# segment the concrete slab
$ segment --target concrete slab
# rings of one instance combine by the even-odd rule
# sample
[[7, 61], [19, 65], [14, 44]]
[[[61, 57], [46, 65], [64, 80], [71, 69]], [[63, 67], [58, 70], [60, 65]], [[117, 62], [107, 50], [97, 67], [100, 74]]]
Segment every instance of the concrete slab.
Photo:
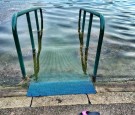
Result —
[[0, 109], [3, 108], [9, 108], [22, 107], [30, 107], [31, 100], [30, 96], [29, 98], [27, 97], [8, 97], [6, 98], [0, 98]]
[[97, 93], [96, 95], [90, 94], [88, 96], [91, 103], [92, 104], [106, 104], [121, 103], [130, 103], [135, 104], [135, 92], [108, 92], [104, 93]]
[[32, 107], [46, 106], [50, 106], [65, 105], [69, 105], [84, 104], [88, 104], [88, 99], [86, 95], [64, 95], [60, 96], [54, 96], [40, 97], [34, 97], [32, 103]]
[[135, 81], [124, 81], [122, 82], [99, 82], [95, 83], [95, 87], [97, 92], [135, 92]]
[[135, 115], [135, 104], [118, 104], [102, 105], [104, 104], [98, 105], [99, 104], [93, 105], [88, 104], [86, 105], [70, 105], [66, 106], [68, 105], [62, 106], [52, 106], [36, 107], [27, 107], [21, 108], [5, 109], [0, 109], [0, 115], [78, 115], [81, 111], [86, 110], [88, 110], [92, 112], [96, 111], [100, 113], [102, 115]]
[[[106, 92], [104, 93], [109, 92], [135, 92], [135, 81], [126, 81], [122, 82], [99, 82], [95, 83], [96, 90], [99, 94], [99, 92], [101, 93]], [[14, 97], [21, 96], [26, 96], [27, 91], [28, 90], [21, 87], [4, 87], [0, 86], [0, 98], [5, 97], [11, 97], [16, 96]]]
[[27, 90], [28, 89], [24, 89], [20, 87], [21, 88], [17, 87], [11, 88], [13, 87], [9, 88], [0, 88], [0, 98], [5, 97], [15, 97], [22, 96], [26, 96]]

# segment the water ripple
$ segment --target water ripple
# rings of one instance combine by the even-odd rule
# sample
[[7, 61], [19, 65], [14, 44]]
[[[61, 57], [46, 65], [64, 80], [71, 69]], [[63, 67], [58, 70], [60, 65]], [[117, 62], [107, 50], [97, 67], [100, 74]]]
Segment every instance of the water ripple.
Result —
[[[131, 67], [135, 66], [134, 61], [130, 60], [125, 60], [125, 58], [129, 57], [134, 57], [135, 55], [134, 51], [133, 51], [135, 47], [135, 4], [134, 0], [78, 0], [51, 0], [53, 1], [47, 0], [25, 0], [21, 1], [15, 0], [10, 0], [2, 1], [4, 0], [0, 1], [0, 55], [4, 50], [5, 52], [4, 48], [9, 50], [9, 52], [12, 52], [13, 48], [15, 52], [14, 42], [13, 44], [13, 38], [11, 34], [11, 17], [15, 12], [32, 7], [38, 7], [36, 6], [42, 7], [43, 11], [44, 19], [44, 25], [45, 31], [43, 44], [46, 45], [50, 44], [50, 43], [55, 46], [56, 45], [69, 44], [76, 45], [78, 44], [78, 35], [77, 30], [78, 24], [77, 26], [79, 8], [82, 7], [89, 8], [87, 9], [92, 9], [101, 13], [105, 16], [106, 23], [106, 27], [103, 47], [103, 51], [105, 52], [109, 51], [109, 53], [103, 53], [101, 64], [103, 68], [107, 69], [111, 66], [115, 68], [121, 68], [121, 64], [117, 65], [117, 62], [114, 66], [113, 64], [108, 66], [107, 64], [112, 62], [110, 62], [110, 60], [114, 61], [123, 62], [129, 61]], [[22, 46], [27, 45], [26, 47], [30, 47], [27, 43], [28, 41], [28, 30], [26, 29], [27, 24], [22, 21], [20, 22], [23, 22], [19, 25], [18, 29], [19, 33], [19, 37], [21, 38], [21, 42]], [[99, 24], [98, 26], [99, 21], [98, 19], [94, 17], [95, 21], [93, 22], [95, 26], [94, 25], [94, 30], [99, 28]], [[87, 28], [88, 23], [88, 19], [87, 18], [86, 26]], [[96, 32], [95, 32], [93, 36], [98, 36]], [[91, 43], [95, 43], [93, 39]], [[118, 57], [122, 57], [119, 60]], [[102, 61], [103, 62], [105, 63], [102, 65]], [[34, 36], [36, 40], [36, 36], [34, 35]], [[119, 53], [122, 51], [124, 53]], [[125, 69], [123, 69], [123, 73]], [[114, 54], [113, 56], [111, 55]], [[107, 59], [105, 58], [108, 57]]]

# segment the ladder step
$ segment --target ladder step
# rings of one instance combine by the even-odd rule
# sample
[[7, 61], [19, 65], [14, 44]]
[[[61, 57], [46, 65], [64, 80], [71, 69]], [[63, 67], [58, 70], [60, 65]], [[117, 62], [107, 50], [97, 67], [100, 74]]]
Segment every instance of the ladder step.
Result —
[[75, 81], [55, 82], [31, 82], [29, 86], [28, 93], [27, 91], [27, 96], [32, 97], [46, 96], [61, 95], [76, 94], [95, 94], [96, 92], [95, 88], [93, 84], [90, 80], [85, 80], [83, 81]]

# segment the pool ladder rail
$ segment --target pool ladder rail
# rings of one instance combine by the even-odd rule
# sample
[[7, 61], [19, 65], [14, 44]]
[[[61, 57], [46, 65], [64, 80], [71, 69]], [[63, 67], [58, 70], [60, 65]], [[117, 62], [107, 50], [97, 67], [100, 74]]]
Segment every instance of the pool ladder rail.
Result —
[[[33, 34], [32, 29], [31, 21], [30, 16], [30, 12], [34, 12], [35, 14], [36, 25], [39, 38], [41, 39], [42, 38], [43, 30], [43, 18], [42, 9], [39, 7], [35, 8], [33, 8], [21, 11], [14, 14], [12, 18], [12, 31], [16, 48], [20, 65], [21, 70], [22, 74], [22, 78], [25, 79], [26, 79], [26, 74], [24, 62], [20, 45], [17, 29], [17, 23], [18, 17], [23, 16], [21, 15], [26, 15], [28, 26], [30, 38], [33, 54], [35, 53], [35, 46]], [[86, 18], [86, 13], [89, 13], [89, 22], [87, 34], [87, 37], [85, 49], [86, 55], [88, 52], [88, 51], [90, 40], [91, 30], [92, 26], [93, 16], [95, 16], [99, 18], [100, 20], [100, 29], [98, 43], [97, 47], [96, 56], [95, 60], [93, 73], [92, 80], [94, 82], [96, 81], [96, 77], [99, 63], [100, 55], [103, 39], [105, 27], [105, 20], [103, 15], [95, 11], [83, 8], [80, 8], [79, 12], [78, 29], [79, 36], [80, 42], [80, 44], [83, 44], [84, 31]], [[41, 22], [41, 26], [39, 26], [38, 12], [39, 10]], [[83, 71], [85, 73], [87, 66], [87, 64], [84, 64], [85, 67]], [[85, 58], [86, 60], [84, 61], [87, 61], [87, 57]], [[81, 20], [82, 18], [82, 22]]]
[[[12, 31], [13, 35], [16, 48], [19, 60], [21, 70], [22, 74], [22, 79], [26, 79], [26, 74], [25, 67], [24, 63], [21, 49], [18, 35], [17, 28], [17, 21], [18, 17], [23, 16], [21, 15], [26, 15], [28, 26], [29, 32], [31, 43], [33, 54], [35, 53], [35, 46], [33, 34], [32, 29], [31, 21], [30, 16], [30, 12], [34, 12], [35, 13], [35, 17], [37, 30], [38, 34], [37, 32], [39, 38], [42, 38], [43, 28], [43, 18], [42, 9], [38, 7], [39, 8], [33, 8], [21, 11], [14, 14], [12, 18]], [[41, 26], [39, 27], [38, 12], [38, 11], [40, 12]]]
[[[100, 27], [99, 36], [97, 48], [95, 61], [94, 66], [93, 74], [92, 77], [92, 81], [95, 82], [96, 82], [96, 78], [99, 62], [101, 50], [103, 39], [105, 27], [105, 21], [104, 16], [100, 13], [96, 12], [96, 11], [83, 8], [80, 8], [79, 13], [78, 28], [79, 37], [80, 41], [80, 45], [82, 45], [83, 47], [84, 32], [86, 17], [86, 13], [87, 13], [91, 14], [89, 16], [89, 21], [87, 33], [87, 37], [85, 49], [85, 62], [87, 62], [88, 51], [89, 47], [91, 32], [93, 17], [93, 15], [98, 17], [100, 20]], [[87, 67], [87, 63], [85, 63], [85, 66], [84, 71], [86, 71]], [[82, 26], [81, 23], [81, 15], [82, 17]]]

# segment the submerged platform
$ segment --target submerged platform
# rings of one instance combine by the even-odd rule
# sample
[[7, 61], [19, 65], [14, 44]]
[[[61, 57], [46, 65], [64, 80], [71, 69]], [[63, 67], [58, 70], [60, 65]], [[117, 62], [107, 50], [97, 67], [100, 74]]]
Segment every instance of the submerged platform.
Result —
[[[96, 91], [88, 73], [83, 72], [86, 71], [87, 71], [85, 65], [86, 63], [84, 59], [86, 58], [77, 55], [80, 55], [78, 54], [77, 54], [79, 47], [66, 47], [64, 46], [60, 48], [47, 48], [46, 46], [45, 50], [42, 50], [41, 54], [38, 60], [36, 57], [35, 59], [37, 63], [34, 64], [37, 70], [35, 76], [33, 76], [33, 80], [31, 80], [27, 94], [27, 96], [33, 96], [31, 97], [38, 96], [44, 96], [59, 95], [78, 94], [94, 94], [97, 92]], [[87, 69], [89, 68], [88, 66]]]

